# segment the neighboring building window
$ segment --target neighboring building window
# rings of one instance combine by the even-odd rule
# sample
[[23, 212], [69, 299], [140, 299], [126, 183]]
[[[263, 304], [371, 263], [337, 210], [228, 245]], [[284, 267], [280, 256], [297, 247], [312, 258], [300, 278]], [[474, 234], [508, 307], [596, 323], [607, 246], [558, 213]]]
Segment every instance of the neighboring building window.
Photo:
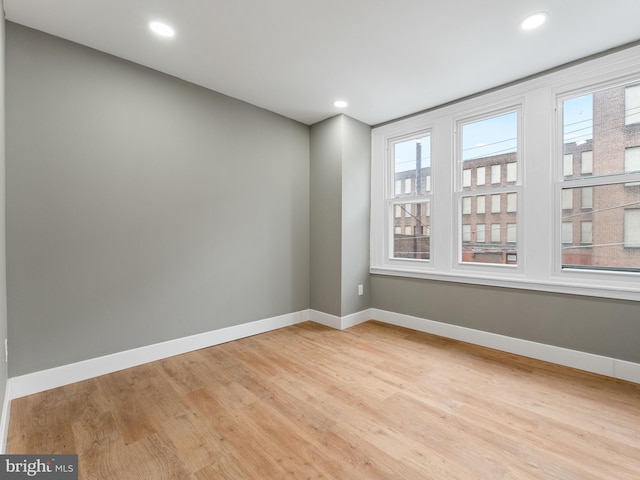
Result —
[[491, 195], [491, 213], [500, 213], [501, 209], [501, 198], [500, 194], [493, 194], [495, 195]]
[[628, 125], [640, 122], [640, 84], [632, 85], [625, 88], [625, 124]]
[[592, 209], [593, 207], [593, 187], [583, 187], [582, 189], [581, 187], [582, 203], [582, 209]]
[[507, 163], [507, 182], [511, 183], [512, 182], [516, 182], [517, 180], [517, 163], [513, 162], [509, 163]]
[[562, 192], [562, 208], [563, 210], [572, 209], [573, 207], [573, 190], [571, 189], [563, 189]]
[[517, 194], [515, 193], [508, 193], [507, 196], [507, 212], [512, 213], [517, 212]]
[[401, 180], [396, 180], [395, 183], [395, 195], [397, 196], [402, 194], [402, 184]]
[[471, 170], [469, 169], [464, 169], [463, 172], [463, 187], [471, 187]]
[[479, 243], [484, 243], [486, 242], [485, 231], [485, 224], [477, 224], [476, 227], [476, 242]]
[[628, 209], [624, 211], [624, 248], [640, 248], [640, 208], [636, 208], [634, 209]]
[[587, 175], [592, 174], [593, 170], [593, 151], [584, 151], [581, 155], [581, 175]]
[[492, 165], [491, 168], [491, 183], [494, 184], [500, 184], [501, 182], [501, 165]]
[[508, 223], [506, 229], [506, 239], [507, 243], [516, 243], [517, 237], [517, 235], [516, 224], [510, 223]]
[[462, 213], [465, 214], [471, 214], [471, 197], [463, 197], [462, 200]]
[[573, 154], [565, 154], [563, 157], [563, 174], [565, 177], [574, 175], [573, 174]]
[[478, 167], [476, 173], [476, 185], [479, 186], [484, 186], [486, 182], [486, 167]]
[[404, 182], [404, 193], [407, 194], [411, 194], [412, 186], [412, 182], [411, 178], [407, 178]]
[[484, 214], [485, 213], [485, 209], [486, 197], [483, 195], [481, 195], [476, 197], [476, 213], [480, 214]]
[[592, 242], [592, 222], [590, 221], [585, 221], [581, 222], [581, 243], [584, 244], [591, 244]]
[[501, 241], [501, 229], [500, 224], [491, 224], [491, 242], [494, 243], [500, 243]]
[[471, 240], [471, 225], [469, 224], [463, 224], [462, 227], [462, 241], [465, 242], [470, 242]]

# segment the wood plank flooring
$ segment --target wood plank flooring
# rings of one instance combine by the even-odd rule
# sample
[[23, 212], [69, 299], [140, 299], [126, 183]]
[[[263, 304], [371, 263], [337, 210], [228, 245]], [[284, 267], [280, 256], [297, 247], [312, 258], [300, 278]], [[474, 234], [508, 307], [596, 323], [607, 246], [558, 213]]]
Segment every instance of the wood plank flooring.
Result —
[[341, 480], [402, 479], [564, 479], [640, 479], [640, 386], [372, 321], [339, 332], [310, 322], [166, 359], [12, 401], [8, 453], [79, 454], [80, 479], [331, 479]]

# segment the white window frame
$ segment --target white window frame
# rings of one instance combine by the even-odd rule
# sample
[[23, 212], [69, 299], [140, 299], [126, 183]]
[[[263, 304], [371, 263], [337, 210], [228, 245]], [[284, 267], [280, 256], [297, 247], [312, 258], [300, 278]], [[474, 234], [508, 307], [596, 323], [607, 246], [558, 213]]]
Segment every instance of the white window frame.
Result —
[[[561, 189], [610, 184], [596, 176], [565, 179], [563, 172], [561, 99], [616, 85], [640, 83], [640, 46], [636, 46], [468, 99], [430, 110], [424, 113], [375, 127], [372, 131], [371, 238], [371, 273], [446, 281], [640, 301], [640, 275], [635, 272], [600, 271], [561, 268]], [[518, 214], [517, 233], [518, 265], [460, 264], [459, 249], [461, 232], [460, 197], [464, 195], [476, 195], [476, 190], [462, 192], [462, 172], [457, 157], [456, 129], [460, 121], [491, 116], [500, 110], [507, 111], [520, 108], [518, 181], [515, 185], [504, 185], [502, 192], [518, 192]], [[415, 138], [425, 133], [431, 134], [431, 163], [432, 191], [421, 197], [429, 200], [431, 212], [431, 231], [430, 260], [389, 259], [389, 245], [393, 246], [393, 219], [388, 192], [393, 193], [394, 185], [387, 154], [390, 140]], [[625, 182], [640, 182], [640, 172], [625, 175]], [[486, 236], [490, 233], [489, 225], [495, 221], [487, 219]]]

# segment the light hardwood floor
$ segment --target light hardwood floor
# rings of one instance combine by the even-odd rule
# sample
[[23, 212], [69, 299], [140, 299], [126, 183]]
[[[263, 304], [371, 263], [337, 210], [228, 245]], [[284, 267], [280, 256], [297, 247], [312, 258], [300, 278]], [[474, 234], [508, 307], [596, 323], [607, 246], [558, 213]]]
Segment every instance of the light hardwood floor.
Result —
[[519, 479], [614, 479], [627, 480], [640, 478], [640, 386], [375, 322], [368, 322], [341, 332], [309, 322], [159, 361], [12, 401], [8, 453], [78, 453], [81, 479], [317, 479]]

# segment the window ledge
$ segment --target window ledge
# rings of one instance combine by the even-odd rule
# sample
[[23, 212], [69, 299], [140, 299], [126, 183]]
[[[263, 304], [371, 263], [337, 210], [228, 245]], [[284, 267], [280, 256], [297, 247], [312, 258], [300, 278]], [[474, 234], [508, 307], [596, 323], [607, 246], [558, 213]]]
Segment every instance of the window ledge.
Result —
[[370, 267], [370, 274], [422, 279], [446, 282], [450, 282], [527, 290], [605, 298], [635, 301], [640, 301], [640, 288], [632, 289], [628, 287], [569, 283], [565, 281], [540, 281], [528, 279], [522, 276], [505, 277], [495, 276], [485, 276], [452, 272], [448, 273], [437, 273], [407, 268], [389, 267]]

